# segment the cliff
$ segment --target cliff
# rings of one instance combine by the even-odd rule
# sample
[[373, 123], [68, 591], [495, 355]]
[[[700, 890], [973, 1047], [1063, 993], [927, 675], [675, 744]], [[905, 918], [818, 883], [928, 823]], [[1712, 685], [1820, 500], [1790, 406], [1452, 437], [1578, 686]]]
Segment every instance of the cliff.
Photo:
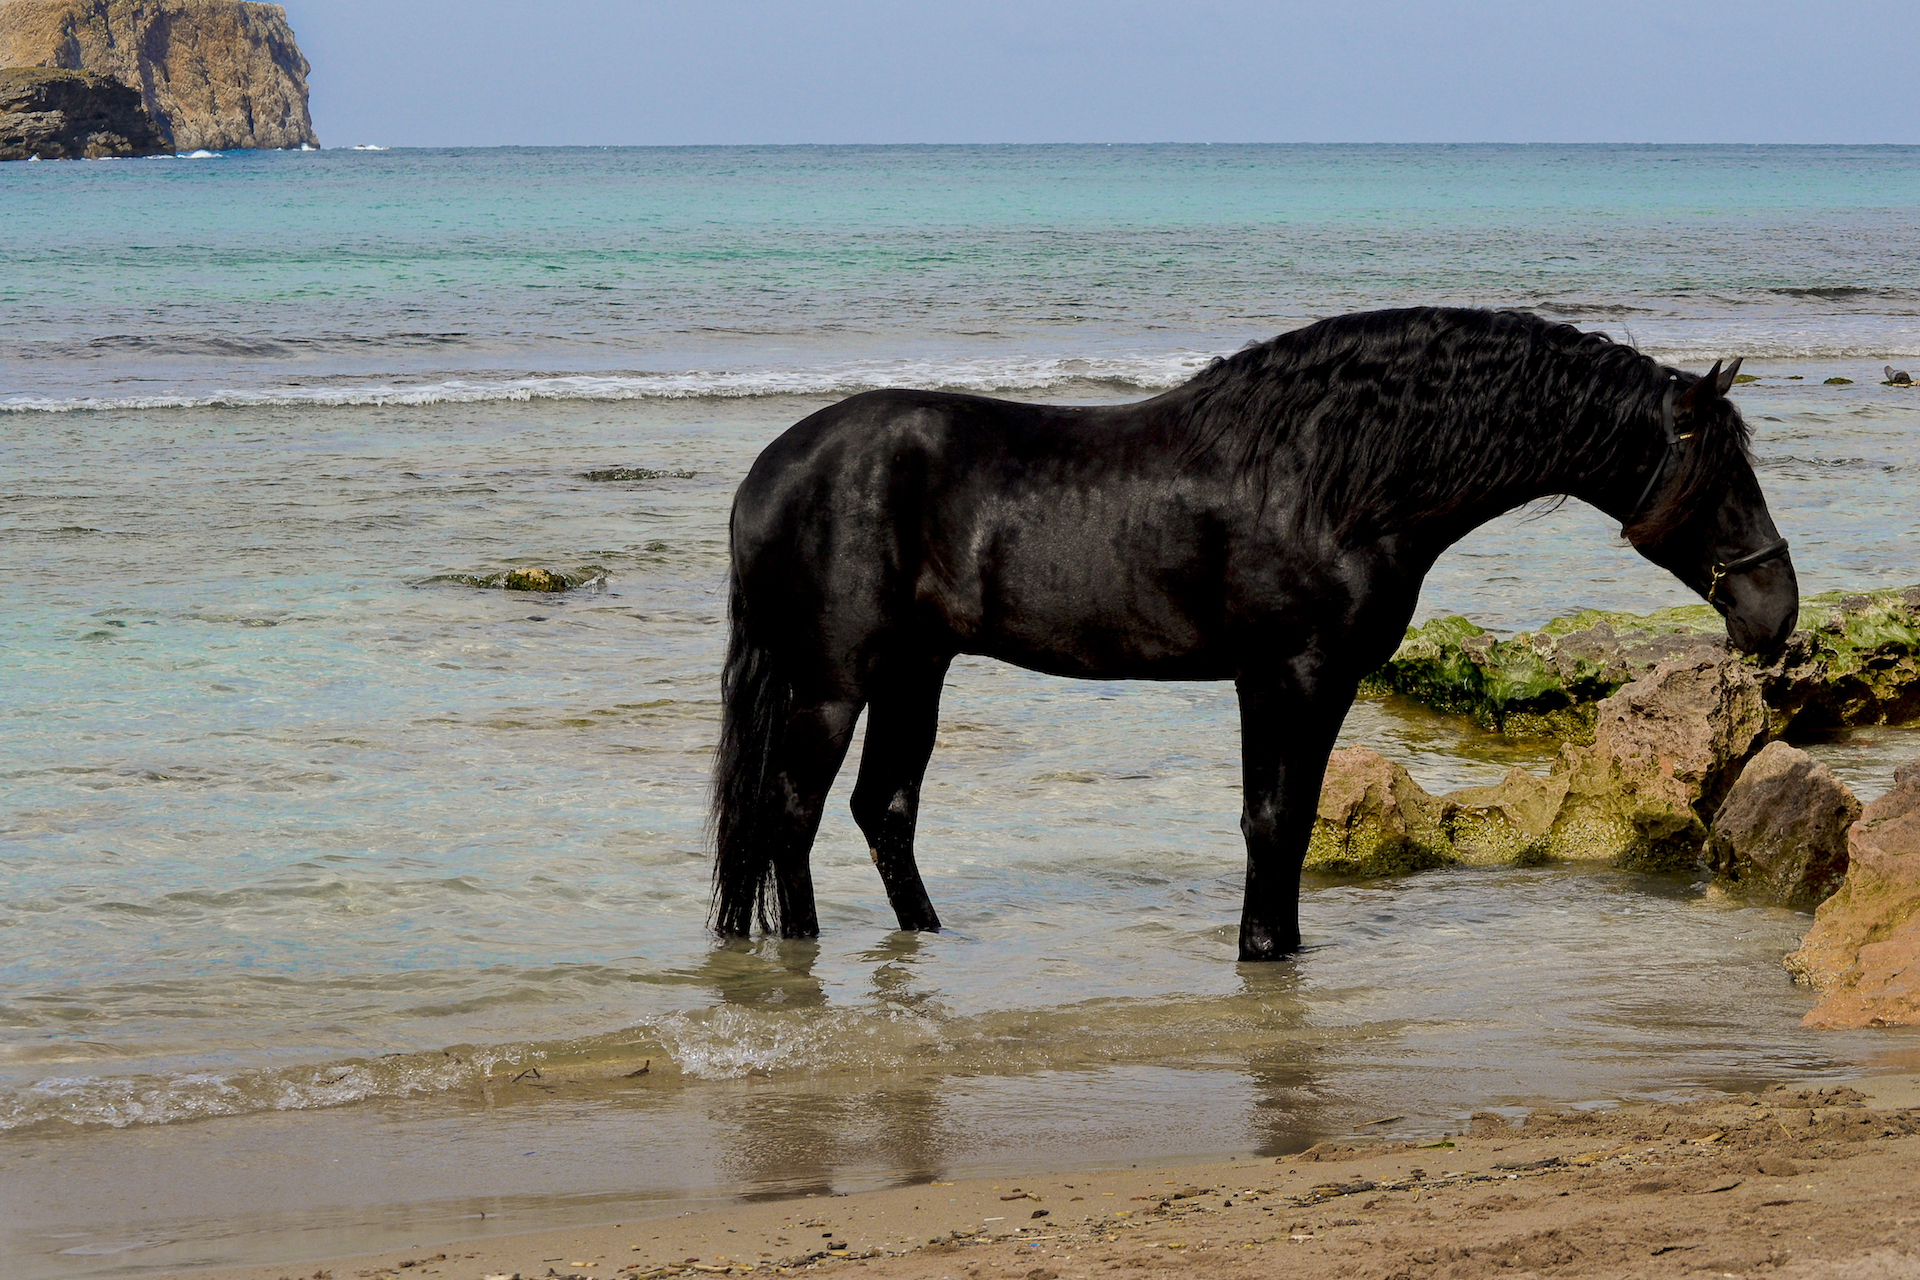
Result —
[[139, 91], [148, 115], [179, 150], [294, 147], [317, 143], [309, 113], [306, 77], [311, 68], [300, 52], [282, 6], [230, 0], [3, 0], [0, 4], [0, 67], [38, 66], [83, 70], [111, 76]]
[[173, 150], [145, 111], [139, 93], [115, 79], [87, 72], [35, 67], [0, 68], [0, 160], [103, 158], [164, 154]]

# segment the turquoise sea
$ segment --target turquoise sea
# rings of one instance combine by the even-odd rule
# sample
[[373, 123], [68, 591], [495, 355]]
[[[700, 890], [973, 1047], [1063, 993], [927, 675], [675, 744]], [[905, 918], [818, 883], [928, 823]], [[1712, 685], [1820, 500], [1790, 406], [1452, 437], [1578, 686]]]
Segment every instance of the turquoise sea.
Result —
[[[1808, 592], [1920, 582], [1920, 391], [1880, 386], [1884, 364], [1920, 369], [1920, 148], [1164, 146], [333, 151], [0, 166], [0, 1241], [13, 1276], [68, 1276], [281, 1257], [677, 1207], [690, 1199], [822, 1190], [1005, 1168], [1292, 1150], [1392, 1112], [1394, 1133], [1441, 1134], [1474, 1109], [1666, 1096], [1920, 1065], [1920, 1037], [1803, 1031], [1809, 997], [1778, 966], [1808, 918], [1726, 900], [1694, 880], [1550, 867], [1308, 886], [1308, 953], [1290, 965], [1237, 966], [1237, 731], [1228, 687], [1059, 681], [976, 660], [953, 671], [921, 822], [922, 867], [949, 932], [899, 935], [840, 794], [816, 848], [820, 942], [717, 945], [706, 935], [705, 772], [716, 726], [728, 500], [754, 455], [792, 421], [858, 388], [911, 384], [1080, 403], [1148, 396], [1246, 342], [1343, 310], [1423, 302], [1532, 307], [1694, 368], [1740, 354], [1760, 475]], [[1688, 599], [1586, 507], [1510, 514], [1448, 553], [1420, 605], [1514, 631], [1585, 605], [1644, 611]], [[1437, 792], [1548, 757], [1393, 702], [1361, 702], [1344, 739], [1382, 749]], [[1867, 798], [1920, 751], [1920, 730], [1879, 728], [1811, 747]], [[472, 585], [520, 563], [576, 572], [588, 585], [556, 597]]]

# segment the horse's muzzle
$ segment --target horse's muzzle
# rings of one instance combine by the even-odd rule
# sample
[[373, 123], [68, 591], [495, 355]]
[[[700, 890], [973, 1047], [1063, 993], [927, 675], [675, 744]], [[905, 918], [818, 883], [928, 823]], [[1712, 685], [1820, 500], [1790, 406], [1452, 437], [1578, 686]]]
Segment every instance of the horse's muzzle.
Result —
[[1715, 583], [1715, 602], [1723, 607], [1730, 644], [1738, 651], [1765, 656], [1780, 651], [1798, 623], [1798, 580], [1789, 556], [1781, 554], [1745, 571], [1732, 573]]

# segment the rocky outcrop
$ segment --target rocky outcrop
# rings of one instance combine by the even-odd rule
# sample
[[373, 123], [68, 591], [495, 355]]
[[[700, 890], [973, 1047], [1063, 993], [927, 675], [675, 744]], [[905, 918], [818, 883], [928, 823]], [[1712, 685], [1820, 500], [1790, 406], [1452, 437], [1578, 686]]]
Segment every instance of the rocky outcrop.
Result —
[[1802, 1019], [1806, 1026], [1831, 1029], [1920, 1024], [1920, 760], [1896, 770], [1894, 789], [1867, 806], [1848, 832], [1848, 868], [1840, 888], [1817, 909], [1814, 926], [1784, 963], [1795, 979], [1821, 991], [1826, 998]]
[[0, 160], [106, 158], [166, 154], [174, 151], [143, 108], [139, 95], [119, 81], [92, 73], [43, 68], [0, 68]]
[[[1362, 693], [1403, 695], [1440, 709], [1468, 715], [1481, 725], [1515, 736], [1545, 736], [1584, 741], [1592, 734], [1597, 703], [1660, 664], [1726, 657], [1724, 625], [1708, 606], [1690, 606], [1642, 616], [1587, 611], [1503, 641], [1462, 617], [1439, 619], [1410, 630], [1394, 656], [1362, 686]], [[1747, 663], [1759, 683], [1774, 736], [1852, 725], [1900, 722], [1920, 717], [1920, 588], [1808, 597], [1800, 604], [1804, 630], [1796, 631], [1781, 655], [1768, 664]]]
[[1429, 797], [1400, 766], [1361, 748], [1334, 752], [1320, 799], [1305, 865], [1310, 869], [1346, 874], [1380, 874], [1445, 864], [1523, 864], [1551, 860], [1599, 862], [1644, 870], [1698, 866], [1715, 806], [1765, 739], [1766, 716], [1756, 679], [1735, 659], [1702, 656], [1659, 666], [1596, 705], [1594, 743], [1566, 745], [1546, 778], [1515, 769], [1499, 784]]
[[1497, 785], [1456, 790], [1441, 797], [1441, 825], [1451, 843], [1455, 861], [1472, 865], [1525, 865], [1546, 861], [1555, 856], [1555, 829], [1567, 799], [1571, 779], [1560, 773], [1542, 779], [1516, 767]]
[[1404, 768], [1365, 748], [1344, 748], [1331, 753], [1305, 860], [1308, 869], [1334, 874], [1371, 876], [1416, 870], [1459, 860], [1440, 824], [1441, 804], [1416, 784]]
[[113, 77], [137, 90], [151, 119], [179, 150], [294, 147], [318, 144], [308, 109], [307, 62], [298, 49], [282, 6], [229, 0], [5, 0], [0, 3], [0, 66], [38, 66], [88, 71]]
[[1814, 907], [1836, 891], [1848, 867], [1847, 832], [1863, 811], [1857, 799], [1824, 765], [1783, 742], [1772, 742], [1749, 762], [1714, 815], [1708, 846], [1708, 862], [1717, 875], [1749, 895], [1805, 909]]

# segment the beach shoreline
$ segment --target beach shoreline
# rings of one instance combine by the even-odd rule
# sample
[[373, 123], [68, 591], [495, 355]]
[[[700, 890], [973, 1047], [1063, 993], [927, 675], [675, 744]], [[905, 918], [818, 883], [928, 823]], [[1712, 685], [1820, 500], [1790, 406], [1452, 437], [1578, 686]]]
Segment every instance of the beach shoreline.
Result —
[[940, 1181], [875, 1190], [745, 1200], [661, 1217], [415, 1244], [404, 1249], [275, 1264], [164, 1272], [185, 1280], [408, 1280], [413, 1277], [632, 1280], [674, 1275], [838, 1273], [870, 1279], [1009, 1276], [1065, 1280], [1117, 1270], [1228, 1275], [1471, 1277], [1494, 1275], [1653, 1276], [1657, 1275], [1920, 1276], [1920, 1074], [1897, 1074], [1835, 1084], [1594, 1111], [1535, 1110], [1524, 1120], [1481, 1112], [1464, 1134], [1437, 1142], [1327, 1142], [1285, 1157]]

